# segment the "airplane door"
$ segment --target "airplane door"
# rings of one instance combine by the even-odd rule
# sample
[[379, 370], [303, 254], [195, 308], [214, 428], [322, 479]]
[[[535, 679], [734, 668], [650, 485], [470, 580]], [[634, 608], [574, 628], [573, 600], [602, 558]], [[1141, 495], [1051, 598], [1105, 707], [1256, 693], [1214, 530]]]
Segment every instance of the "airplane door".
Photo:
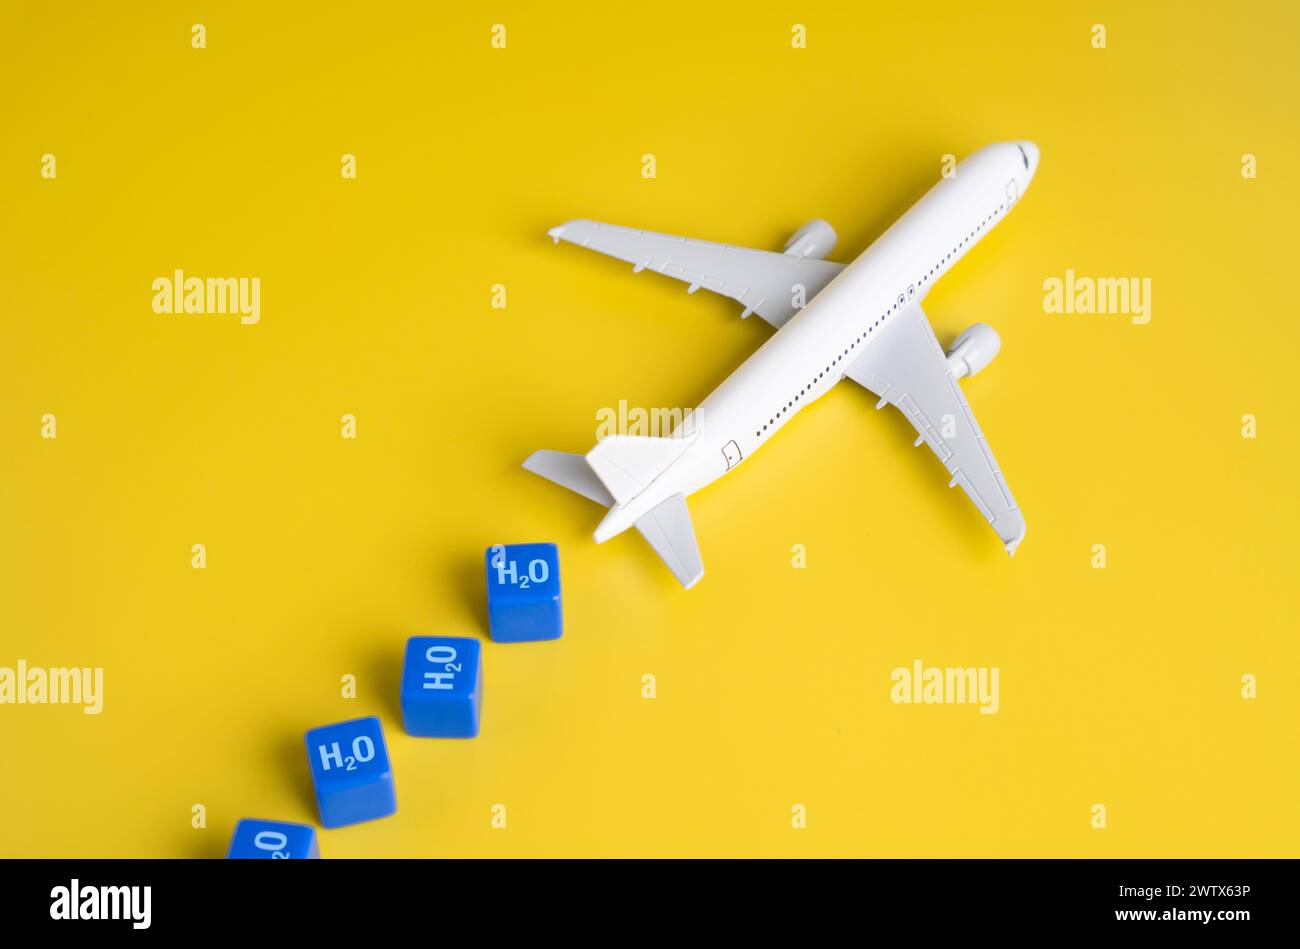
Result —
[[723, 446], [722, 450], [726, 464], [726, 469], [728, 470], [738, 464], [742, 457], [737, 442], [734, 439]]
[[1008, 210], [1013, 206], [1018, 198], [1018, 187], [1016, 181], [1012, 178], [1005, 187], [1006, 199], [1006, 205]]

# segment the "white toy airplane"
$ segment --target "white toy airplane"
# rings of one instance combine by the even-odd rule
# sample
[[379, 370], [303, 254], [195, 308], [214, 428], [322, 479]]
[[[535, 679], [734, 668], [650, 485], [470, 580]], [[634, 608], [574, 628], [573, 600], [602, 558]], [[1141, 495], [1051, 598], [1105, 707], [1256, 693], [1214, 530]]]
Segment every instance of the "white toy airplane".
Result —
[[930, 287], [1009, 212], [1034, 177], [1040, 152], [1030, 141], [993, 144], [966, 158], [849, 265], [826, 261], [837, 235], [825, 221], [814, 220], [795, 233], [780, 254], [670, 236], [582, 220], [570, 221], [548, 232], [555, 241], [565, 240], [686, 282], [690, 293], [702, 287], [732, 298], [778, 330], [667, 437], [607, 436], [585, 455], [539, 450], [526, 460], [523, 467], [610, 508], [593, 535], [598, 544], [635, 526], [687, 589], [703, 576], [703, 565], [684, 498], [721, 477], [766, 444], [789, 419], [847, 377], [879, 396], [877, 409], [893, 403], [918, 431], [916, 446], [926, 442], [951, 473], [950, 487], [961, 485], [1012, 555], [1026, 533], [1025, 521], [956, 380], [984, 368], [1000, 350], [1000, 339], [991, 327], [978, 322], [959, 335], [945, 356], [920, 305]]

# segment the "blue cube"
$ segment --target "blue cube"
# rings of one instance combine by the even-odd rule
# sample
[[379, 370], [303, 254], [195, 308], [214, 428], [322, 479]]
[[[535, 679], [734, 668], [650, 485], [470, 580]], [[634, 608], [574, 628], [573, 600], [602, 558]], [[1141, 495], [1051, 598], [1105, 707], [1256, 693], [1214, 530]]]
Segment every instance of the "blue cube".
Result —
[[498, 642], [516, 642], [555, 639], [562, 635], [562, 618], [557, 545], [550, 543], [513, 545], [495, 545], [487, 549], [486, 557], [488, 606], [491, 638]]
[[315, 830], [307, 825], [255, 819], [242, 819], [237, 823], [227, 855], [227, 859], [318, 859], [319, 853]]
[[397, 810], [393, 777], [379, 718], [372, 716], [312, 729], [306, 735], [306, 746], [322, 824], [325, 828], [334, 828], [391, 815]]
[[412, 637], [407, 644], [401, 690], [401, 701], [406, 731], [411, 735], [423, 737], [467, 738], [478, 735], [483, 678], [480, 643], [475, 639], [452, 637]]

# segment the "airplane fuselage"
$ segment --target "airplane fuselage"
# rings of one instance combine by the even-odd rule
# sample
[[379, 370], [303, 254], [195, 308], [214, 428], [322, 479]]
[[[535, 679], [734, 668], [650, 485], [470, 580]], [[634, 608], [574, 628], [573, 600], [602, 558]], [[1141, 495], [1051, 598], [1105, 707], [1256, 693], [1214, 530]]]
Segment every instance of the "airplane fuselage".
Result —
[[691, 446], [634, 499], [611, 509], [594, 534], [599, 542], [622, 532], [668, 497], [678, 494], [688, 496], [718, 479], [752, 455], [799, 411], [822, 396], [843, 378], [846, 369], [900, 311], [924, 298], [934, 283], [1011, 210], [1032, 179], [1037, 163], [1037, 150], [1027, 143], [999, 143], [981, 149], [958, 164], [952, 177], [942, 179], [730, 375], [699, 406], [671, 437], [693, 439]]

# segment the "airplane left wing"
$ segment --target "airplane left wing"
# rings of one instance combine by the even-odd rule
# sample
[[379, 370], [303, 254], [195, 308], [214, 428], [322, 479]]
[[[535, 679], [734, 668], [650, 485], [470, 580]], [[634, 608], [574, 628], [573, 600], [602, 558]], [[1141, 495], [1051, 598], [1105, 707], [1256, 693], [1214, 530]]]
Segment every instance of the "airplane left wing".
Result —
[[880, 397], [877, 408], [893, 403], [918, 432], [917, 446], [924, 440], [952, 474], [949, 487], [960, 485], [991, 525], [1012, 556], [1025, 535], [1026, 524], [991, 451], [948, 364], [947, 358], [919, 304], [914, 304], [903, 309], [850, 365], [844, 374]]
[[802, 301], [810, 301], [846, 266], [839, 263], [689, 239], [586, 220], [572, 220], [547, 232], [554, 241], [564, 240], [634, 264], [635, 273], [646, 268], [688, 283], [691, 294], [701, 287], [740, 302], [745, 307], [742, 318], [754, 312], [778, 329], [799, 311], [794, 302], [796, 285], [803, 287]]

